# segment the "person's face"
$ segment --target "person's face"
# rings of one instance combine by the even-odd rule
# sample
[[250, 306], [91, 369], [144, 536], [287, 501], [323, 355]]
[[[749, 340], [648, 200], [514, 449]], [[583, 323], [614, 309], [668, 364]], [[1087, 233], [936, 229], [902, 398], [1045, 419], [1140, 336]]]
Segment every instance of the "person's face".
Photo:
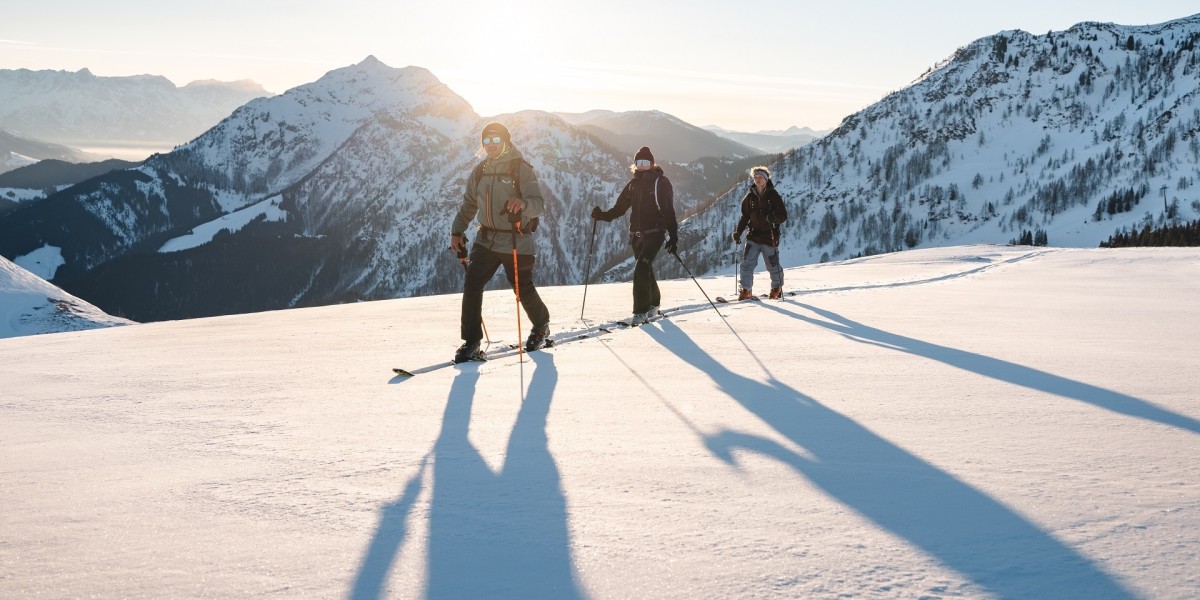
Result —
[[754, 184], [760, 188], [764, 187], [767, 181], [763, 175], [759, 173], [755, 173], [753, 176]]
[[489, 158], [493, 158], [499, 155], [503, 147], [503, 142], [501, 137], [497, 135], [492, 135], [482, 138], [482, 144]]

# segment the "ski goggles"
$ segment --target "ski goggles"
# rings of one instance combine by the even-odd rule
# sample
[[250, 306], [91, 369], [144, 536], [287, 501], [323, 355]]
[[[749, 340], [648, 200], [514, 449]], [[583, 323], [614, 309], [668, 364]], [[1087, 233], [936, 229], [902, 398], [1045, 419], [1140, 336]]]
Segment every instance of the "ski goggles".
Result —
[[502, 138], [498, 136], [493, 137], [482, 137], [482, 144], [485, 145], [494, 144], [498, 145], [502, 143]]
[[638, 167], [648, 167], [652, 165], [652, 161], [644, 159], [635, 160], [635, 165]]

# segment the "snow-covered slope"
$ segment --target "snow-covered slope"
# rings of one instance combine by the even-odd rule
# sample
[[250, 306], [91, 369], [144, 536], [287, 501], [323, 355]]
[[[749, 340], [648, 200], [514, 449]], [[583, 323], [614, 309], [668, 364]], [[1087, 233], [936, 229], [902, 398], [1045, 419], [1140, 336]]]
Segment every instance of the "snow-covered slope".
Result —
[[[457, 342], [459, 296], [436, 296], [163, 323], [0, 341], [0, 506], [4, 507], [0, 597], [11, 598], [623, 598], [1054, 598], [1183, 600], [1200, 596], [1200, 403], [1195, 392], [1200, 340], [1200, 252], [1195, 249], [1082, 250], [971, 246], [907, 252], [790, 269], [787, 301], [722, 306], [723, 322], [690, 279], [663, 282], [664, 305], [680, 308], [665, 321], [588, 340], [566, 341], [579, 324], [581, 287], [544, 288], [559, 346], [547, 351], [394, 379], [391, 366], [419, 367], [447, 358]], [[585, 314], [592, 324], [627, 316], [630, 286], [591, 285]], [[488, 293], [484, 316], [493, 339], [516, 338], [511, 292]], [[726, 292], [727, 277], [700, 280], [710, 296]]]
[[[1172, 218], [1191, 220], [1200, 215], [1194, 187], [1200, 168], [1200, 15], [1157, 25], [1138, 27], [1084, 22], [1065, 31], [1037, 35], [1011, 30], [972, 42], [909, 86], [849, 117], [834, 132], [788, 156], [773, 167], [777, 186], [793, 210], [785, 230], [784, 261], [792, 265], [887, 251], [970, 242], [1006, 243], [1027, 232], [1044, 232], [1050, 245], [1094, 247], [1121, 228], [1158, 225]], [[729, 230], [736, 221], [735, 208], [743, 190], [717, 201], [714, 212], [691, 226], [700, 231]], [[727, 247], [700, 248], [709, 264], [723, 262]]]
[[133, 323], [126, 319], [110, 316], [92, 305], [59, 289], [36, 275], [0, 256], [0, 338], [91, 329]]

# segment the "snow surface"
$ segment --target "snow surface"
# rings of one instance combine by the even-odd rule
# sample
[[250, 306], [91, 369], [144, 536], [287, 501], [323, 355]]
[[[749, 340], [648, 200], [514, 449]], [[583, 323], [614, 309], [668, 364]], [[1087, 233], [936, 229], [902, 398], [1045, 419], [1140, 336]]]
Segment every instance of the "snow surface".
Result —
[[[0, 340], [0, 507], [0, 598], [102, 598], [1141, 598], [1200, 598], [1200, 402], [1196, 394], [1200, 335], [1200, 249], [1103, 249], [968, 246], [905, 252], [788, 269], [786, 301], [722, 305], [719, 317], [691, 279], [662, 282], [664, 305], [680, 308], [663, 321], [534, 353], [395, 378], [391, 367], [417, 368], [448, 358], [457, 343], [459, 296], [435, 296], [132, 326]], [[542, 287], [557, 336], [580, 329], [582, 287]], [[590, 285], [585, 313], [592, 324], [627, 316], [630, 284]], [[513, 295], [497, 290], [485, 297], [485, 324], [494, 339], [515, 339]], [[731, 276], [700, 279], [709, 296], [732, 294]]]
[[65, 264], [61, 248], [47, 244], [27, 254], [15, 258], [12, 262], [40, 278], [47, 280], [53, 279], [58, 268]]
[[277, 195], [245, 208], [225, 215], [196, 227], [189, 234], [166, 241], [157, 252], [164, 253], [180, 251], [200, 246], [211, 241], [221, 231], [235, 233], [257, 218], [261, 217], [269, 221], [287, 221], [287, 212], [282, 210], [278, 207], [282, 201], [282, 195]]
[[[109, 326], [132, 324], [129, 320], [108, 315], [93, 305], [64, 291], [19, 265], [0, 256], [0, 338], [83, 330]], [[50, 264], [51, 273], [62, 262], [57, 248], [46, 247], [25, 257], [36, 266]], [[53, 264], [56, 256], [59, 264]]]

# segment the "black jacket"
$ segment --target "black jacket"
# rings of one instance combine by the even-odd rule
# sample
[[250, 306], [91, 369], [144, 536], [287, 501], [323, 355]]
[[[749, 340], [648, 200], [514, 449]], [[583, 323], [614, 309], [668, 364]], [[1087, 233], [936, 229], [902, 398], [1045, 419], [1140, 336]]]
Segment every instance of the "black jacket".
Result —
[[633, 177], [625, 186], [612, 209], [602, 212], [601, 220], [611, 221], [623, 215], [632, 209], [629, 222], [630, 233], [644, 233], [665, 232], [672, 238], [677, 237], [677, 221], [673, 203], [673, 187], [659, 166], [643, 171], [635, 171]]
[[787, 220], [787, 209], [781, 197], [775, 189], [773, 184], [769, 179], [761, 195], [755, 185], [751, 183], [748, 190], [741, 203], [741, 217], [737, 225], [736, 232], [739, 237], [749, 227], [747, 239], [756, 243], [778, 247], [780, 234], [779, 224]]

